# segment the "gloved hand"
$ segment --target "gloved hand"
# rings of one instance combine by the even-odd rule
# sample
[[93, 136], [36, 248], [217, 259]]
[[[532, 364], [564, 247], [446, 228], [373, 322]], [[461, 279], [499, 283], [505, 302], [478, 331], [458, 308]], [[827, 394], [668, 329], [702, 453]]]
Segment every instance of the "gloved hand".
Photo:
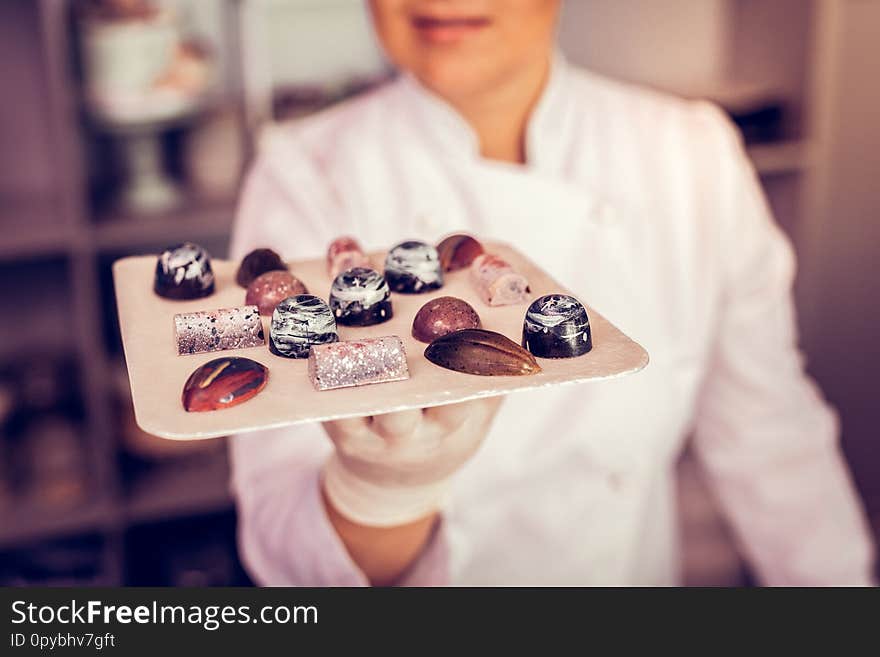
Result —
[[422, 518], [439, 509], [447, 492], [451, 475], [479, 448], [504, 397], [493, 397], [444, 406], [327, 422], [323, 426], [337, 448], [325, 466], [323, 480], [326, 497], [341, 515], [361, 525], [380, 527], [397, 526]]

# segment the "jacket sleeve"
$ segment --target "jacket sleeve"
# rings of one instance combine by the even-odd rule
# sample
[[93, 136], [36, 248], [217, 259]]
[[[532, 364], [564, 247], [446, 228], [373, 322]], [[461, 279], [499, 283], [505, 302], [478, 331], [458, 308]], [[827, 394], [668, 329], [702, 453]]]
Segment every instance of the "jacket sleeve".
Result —
[[717, 170], [723, 227], [719, 252], [723, 275], [716, 344], [701, 394], [695, 429], [695, 448], [746, 555], [763, 582], [770, 585], [858, 585], [871, 583], [872, 547], [863, 512], [838, 443], [838, 420], [807, 373], [798, 346], [792, 292], [795, 264], [791, 246], [773, 220], [758, 181], [740, 141], [727, 121], [717, 118], [720, 149]]
[[[364, 586], [369, 582], [350, 557], [327, 517], [321, 497], [320, 473], [332, 447], [319, 423], [241, 434], [231, 438], [232, 485], [239, 516], [239, 547], [243, 563], [254, 581], [261, 585]], [[240, 202], [229, 255], [236, 260], [255, 247], [274, 248], [286, 260], [321, 256], [335, 233], [344, 231], [343, 213], [326, 189], [326, 182], [301, 158], [281, 158], [271, 151], [258, 159], [247, 179]], [[411, 584], [441, 583], [445, 576], [444, 542], [439, 531], [404, 583]]]

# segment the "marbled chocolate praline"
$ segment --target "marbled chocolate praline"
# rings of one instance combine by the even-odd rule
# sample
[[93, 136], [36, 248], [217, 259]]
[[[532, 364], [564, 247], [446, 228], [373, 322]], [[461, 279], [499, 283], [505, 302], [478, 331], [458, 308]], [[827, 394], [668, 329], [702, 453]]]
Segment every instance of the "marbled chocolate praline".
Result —
[[209, 255], [205, 249], [193, 243], [186, 242], [168, 248], [158, 257], [154, 282], [154, 290], [157, 295], [168, 299], [183, 300], [202, 298], [214, 293], [214, 278]]
[[409, 240], [401, 243], [392, 248], [386, 256], [385, 267], [385, 277], [391, 290], [400, 293], [417, 294], [440, 288], [443, 283], [443, 275], [439, 260], [439, 256], [436, 248], [424, 242]]
[[429, 343], [438, 338], [458, 330], [470, 328], [481, 328], [481, 321], [479, 315], [470, 304], [459, 298], [448, 296], [443, 296], [431, 300], [424, 304], [417, 313], [413, 321], [412, 330], [413, 337], [422, 342]]
[[532, 302], [525, 315], [522, 339], [522, 345], [539, 358], [568, 358], [582, 355], [592, 350], [592, 344], [590, 324], [585, 308], [578, 300], [571, 296], [559, 294], [544, 295]]
[[441, 266], [444, 272], [456, 271], [469, 267], [475, 258], [485, 252], [482, 244], [472, 236], [465, 234], [453, 234], [442, 240], [437, 246]]
[[271, 316], [278, 303], [288, 297], [309, 293], [305, 285], [288, 271], [273, 270], [257, 276], [250, 284], [247, 289], [245, 303], [249, 305], [256, 305], [261, 315]]
[[288, 269], [287, 265], [283, 262], [280, 256], [273, 250], [266, 248], [260, 248], [252, 251], [243, 258], [236, 273], [236, 281], [239, 286], [246, 288], [259, 276], [270, 271], [283, 271]]
[[347, 326], [366, 326], [381, 323], [391, 318], [393, 313], [389, 287], [384, 277], [373, 269], [362, 267], [355, 267], [339, 274], [332, 284], [329, 297], [329, 305], [338, 323]]
[[273, 354], [289, 358], [307, 358], [312, 345], [330, 343], [338, 340], [335, 318], [328, 305], [322, 300], [314, 295], [304, 294], [282, 300], [276, 307], [273, 313], [270, 328], [270, 350]]
[[255, 397], [268, 383], [268, 369], [260, 363], [247, 358], [237, 357], [228, 357], [211, 360], [195, 370], [186, 381], [182, 394], [182, 402], [186, 412], [203, 412], [233, 407]]

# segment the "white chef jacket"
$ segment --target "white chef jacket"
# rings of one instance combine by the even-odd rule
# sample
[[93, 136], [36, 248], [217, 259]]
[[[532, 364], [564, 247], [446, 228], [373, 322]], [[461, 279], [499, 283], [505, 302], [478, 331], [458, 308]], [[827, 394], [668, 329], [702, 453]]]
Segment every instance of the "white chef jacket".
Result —
[[[506, 399], [480, 451], [454, 476], [452, 494], [428, 546], [403, 579], [404, 584], [541, 585], [675, 584], [681, 577], [673, 469], [686, 437], [690, 436], [745, 553], [764, 582], [772, 584], [868, 584], [872, 551], [863, 515], [837, 444], [837, 420], [805, 373], [797, 349], [791, 290], [795, 264], [790, 246], [773, 221], [738, 135], [719, 110], [705, 102], [689, 102], [616, 82], [573, 68], [559, 57], [527, 129], [525, 166], [481, 159], [475, 134], [451, 107], [407, 76], [347, 103], [275, 131], [263, 144], [243, 193], [231, 249], [234, 258], [256, 247], [271, 247], [288, 259], [322, 257], [331, 239], [352, 233], [368, 249], [386, 248], [409, 237], [434, 242], [446, 233], [461, 231], [514, 244], [648, 350], [651, 364], [642, 372], [615, 380], [518, 393]], [[240, 514], [240, 546], [244, 562], [257, 583], [279, 585], [362, 585], [367, 583], [330, 524], [320, 499], [320, 470], [332, 447], [319, 424], [240, 435], [232, 439], [233, 483]]]

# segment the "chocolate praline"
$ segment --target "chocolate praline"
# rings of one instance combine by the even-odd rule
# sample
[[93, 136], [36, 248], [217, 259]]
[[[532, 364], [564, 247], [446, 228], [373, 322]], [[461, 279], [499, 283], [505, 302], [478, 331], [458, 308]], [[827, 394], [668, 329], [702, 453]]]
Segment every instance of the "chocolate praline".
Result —
[[373, 269], [362, 267], [355, 267], [340, 273], [332, 284], [329, 296], [329, 305], [339, 324], [350, 326], [366, 326], [381, 323], [391, 318], [393, 313], [389, 287], [384, 277]]
[[168, 299], [183, 300], [202, 298], [214, 293], [214, 278], [209, 255], [204, 248], [193, 243], [186, 242], [168, 248], [158, 257], [155, 273], [154, 290], [157, 295]]
[[453, 234], [442, 240], [437, 246], [441, 266], [444, 272], [455, 271], [469, 267], [473, 260], [484, 252], [482, 244], [472, 236], [465, 234]]
[[549, 294], [536, 299], [528, 308], [524, 319], [522, 345], [539, 358], [568, 358], [583, 355], [592, 349], [591, 331], [588, 316], [584, 307], [576, 298], [561, 294]]
[[422, 306], [415, 316], [412, 327], [412, 334], [414, 338], [422, 342], [429, 343], [438, 338], [458, 330], [481, 327], [481, 321], [478, 314], [471, 305], [459, 298], [448, 296], [442, 296], [429, 301]]
[[291, 358], [304, 358], [308, 357], [311, 346], [317, 344], [324, 344], [337, 341], [336, 323], [332, 311], [324, 301], [314, 295], [304, 294], [282, 300], [276, 307], [273, 313], [270, 328], [270, 351], [276, 355]]
[[259, 276], [270, 271], [284, 271], [289, 269], [276, 252], [267, 248], [260, 248], [252, 251], [243, 258], [236, 273], [236, 281], [239, 286], [246, 288]]
[[261, 315], [270, 316], [279, 302], [286, 298], [300, 294], [307, 294], [308, 291], [303, 283], [288, 271], [281, 271], [273, 270], [257, 276], [250, 284], [247, 289], [245, 303], [249, 305], [256, 305]]
[[437, 249], [433, 246], [421, 241], [410, 240], [398, 244], [388, 252], [385, 263], [385, 277], [391, 290], [395, 292], [414, 294], [425, 292], [442, 287], [443, 282], [443, 275], [439, 260]]
[[203, 412], [232, 407], [251, 399], [263, 389], [268, 381], [268, 369], [260, 363], [247, 358], [237, 357], [228, 357], [211, 360], [195, 370], [186, 381], [182, 394], [182, 402], [186, 412]]

